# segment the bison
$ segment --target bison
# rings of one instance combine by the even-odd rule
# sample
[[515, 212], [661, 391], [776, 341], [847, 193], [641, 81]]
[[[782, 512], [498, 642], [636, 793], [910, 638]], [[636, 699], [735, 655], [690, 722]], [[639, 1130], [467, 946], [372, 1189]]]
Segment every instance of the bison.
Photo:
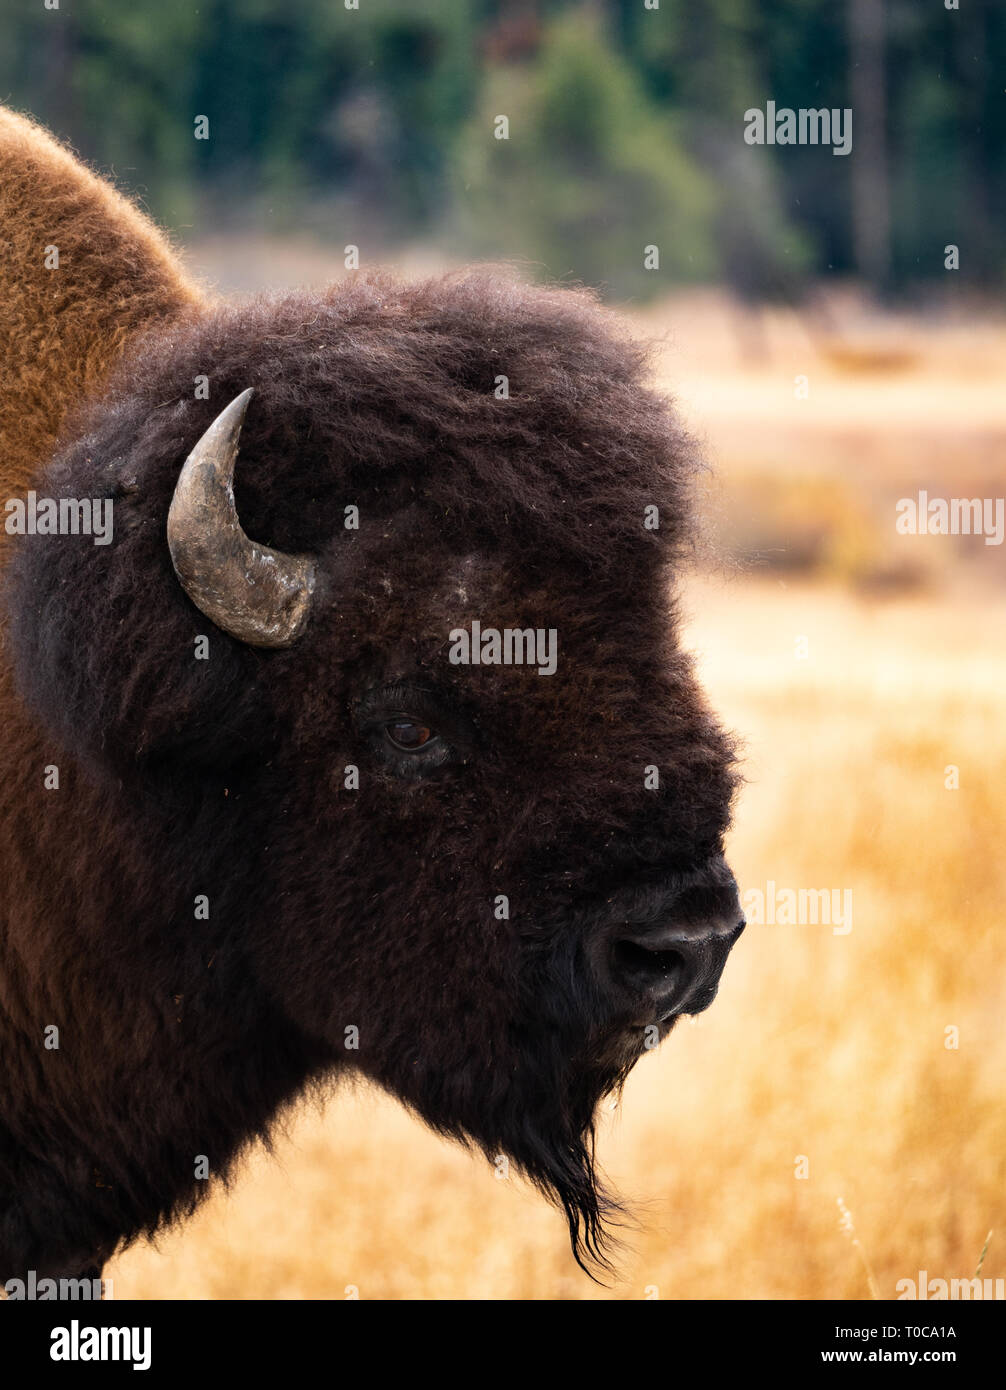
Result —
[[[0, 720], [0, 1277], [93, 1275], [115, 1250], [184, 1216], [297, 1094], [350, 1072], [381, 1085], [439, 1133], [511, 1162], [564, 1211], [576, 1260], [596, 1272], [617, 1206], [597, 1174], [594, 1111], [679, 1017], [708, 1007], [743, 920], [723, 847], [738, 775], [734, 746], [711, 712], [680, 644], [673, 580], [691, 540], [696, 450], [667, 401], [646, 386], [647, 355], [585, 291], [529, 287], [487, 268], [411, 284], [364, 273], [322, 290], [220, 300], [190, 281], [163, 235], [33, 122], [0, 112], [0, 215], [3, 227], [3, 617]], [[85, 526], [90, 514], [112, 517], [107, 535]]]

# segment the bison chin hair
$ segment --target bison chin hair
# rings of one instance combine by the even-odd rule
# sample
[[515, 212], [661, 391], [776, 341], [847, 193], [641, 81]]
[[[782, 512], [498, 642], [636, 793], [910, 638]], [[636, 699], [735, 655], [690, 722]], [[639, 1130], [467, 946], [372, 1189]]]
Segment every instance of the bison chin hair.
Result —
[[597, 1166], [595, 1147], [596, 1123], [599, 1105], [609, 1096], [618, 1097], [638, 1053], [620, 1063], [596, 1063], [571, 1075], [554, 1071], [551, 1096], [543, 1089], [540, 1110], [515, 1106], [500, 1134], [498, 1147], [480, 1144], [493, 1161], [501, 1150], [508, 1155], [522, 1175], [563, 1211], [568, 1227], [572, 1253], [578, 1265], [597, 1283], [615, 1275], [615, 1264], [625, 1245], [615, 1232], [635, 1224], [623, 1203], [608, 1190]]
[[[598, 1168], [595, 1153], [596, 1112], [601, 1101], [611, 1094], [618, 1095], [635, 1058], [620, 1067], [604, 1067], [569, 1079], [563, 1084], [549, 1083], [541, 1071], [495, 1110], [482, 1104], [481, 1113], [468, 1124], [437, 1114], [427, 1102], [399, 1096], [436, 1133], [482, 1151], [494, 1166], [505, 1157], [522, 1176], [563, 1212], [568, 1226], [572, 1252], [577, 1264], [598, 1284], [616, 1274], [616, 1260], [625, 1248], [615, 1231], [636, 1225], [625, 1205], [608, 1190]], [[535, 1099], [536, 1105], [522, 1103], [518, 1091]]]
[[[603, 1100], [619, 1096], [629, 1073], [643, 1051], [643, 1030], [587, 1029], [579, 1009], [569, 1008], [565, 1019], [557, 1018], [556, 995], [551, 994], [551, 1017], [543, 1019], [540, 1012], [526, 1028], [514, 1021], [502, 1032], [508, 1041], [469, 1054], [466, 1065], [450, 1072], [412, 1054], [406, 1075], [380, 1079], [435, 1132], [482, 1151], [494, 1166], [504, 1159], [565, 1214], [574, 1260], [596, 1282], [603, 1283], [616, 1274], [616, 1261], [626, 1247], [616, 1232], [637, 1226], [628, 1209], [607, 1189], [595, 1159], [596, 1116]], [[484, 1057], [492, 1058], [492, 1066], [480, 1064]]]

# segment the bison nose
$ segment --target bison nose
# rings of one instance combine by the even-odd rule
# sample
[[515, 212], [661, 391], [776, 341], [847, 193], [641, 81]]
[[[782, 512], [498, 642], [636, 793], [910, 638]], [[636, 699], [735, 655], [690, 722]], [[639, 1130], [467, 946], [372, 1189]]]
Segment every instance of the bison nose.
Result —
[[629, 923], [612, 943], [609, 959], [611, 981], [621, 995], [632, 995], [648, 1021], [661, 1021], [679, 1013], [698, 1013], [713, 1003], [729, 951], [744, 929], [745, 922], [738, 912], [729, 917], [702, 923], [686, 923], [647, 927], [636, 932]]
[[595, 918], [586, 940], [586, 952], [605, 1007], [614, 1022], [632, 1026], [663, 1022], [680, 1013], [698, 1014], [713, 1002], [728, 955], [745, 926], [736, 882], [722, 855], [684, 871], [676, 871], [658, 879], [646, 878], [610, 895]]

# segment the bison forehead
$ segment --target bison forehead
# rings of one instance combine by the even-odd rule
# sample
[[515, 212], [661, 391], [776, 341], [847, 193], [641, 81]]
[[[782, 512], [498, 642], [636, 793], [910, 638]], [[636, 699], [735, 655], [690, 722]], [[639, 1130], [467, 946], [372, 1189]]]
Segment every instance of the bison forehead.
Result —
[[[539, 549], [499, 546], [453, 553], [447, 547], [448, 535], [431, 530], [400, 532], [394, 527], [375, 537], [361, 535], [334, 541], [326, 552], [318, 583], [318, 600], [304, 644], [319, 651], [339, 652], [340, 665], [349, 653], [369, 654], [386, 666], [446, 666], [459, 629], [476, 645], [492, 644], [492, 633], [507, 634], [508, 651], [517, 634], [563, 648], [570, 661], [589, 676], [616, 662], [623, 670], [648, 666], [655, 659], [666, 660], [674, 623], [666, 600], [667, 576], [662, 565], [634, 564], [630, 553], [622, 566], [591, 574], [571, 566], [556, 566], [550, 556]], [[473, 658], [470, 665], [519, 665], [490, 649], [485, 663]]]
[[471, 550], [494, 540], [517, 548], [548, 547], [551, 552], [603, 570], [630, 547], [668, 550], [689, 533], [687, 496], [696, 453], [668, 403], [646, 387], [646, 354], [624, 338], [615, 320], [584, 295], [538, 289], [479, 274], [409, 286], [365, 277], [315, 293], [296, 293], [222, 308], [153, 338], [128, 358], [90, 416], [91, 438], [73, 462], [76, 496], [89, 469], [101, 475], [114, 460], [136, 508], [162, 510], [185, 456], [227, 402], [251, 386], [255, 392], [243, 429], [234, 487], [247, 533], [286, 551], [318, 550], [344, 524], [347, 506], [358, 508], [362, 528], [414, 508], [424, 516], [432, 544], [467, 531]]
[[484, 584], [485, 572], [479, 568], [478, 557], [474, 554], [469, 554], [462, 557], [449, 567], [446, 577], [447, 591], [446, 597], [456, 599], [463, 605], [468, 605], [470, 596], [477, 601], [481, 596], [475, 588]]

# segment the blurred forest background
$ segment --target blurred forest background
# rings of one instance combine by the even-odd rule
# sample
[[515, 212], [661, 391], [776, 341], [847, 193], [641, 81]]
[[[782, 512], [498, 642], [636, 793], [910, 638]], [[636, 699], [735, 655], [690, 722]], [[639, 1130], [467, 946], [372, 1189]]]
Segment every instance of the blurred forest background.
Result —
[[[599, 1289], [572, 1265], [560, 1217], [515, 1181], [431, 1134], [388, 1098], [362, 1087], [290, 1114], [272, 1153], [257, 1152], [183, 1230], [120, 1255], [109, 1268], [117, 1298], [895, 1298], [901, 1280], [973, 1277], [1006, 1278], [1006, 1043], [1001, 908], [1006, 895], [1005, 548], [979, 535], [902, 535], [894, 523], [900, 497], [1003, 497], [1006, 448], [1006, 3], [995, 0], [797, 0], [521, 0], [281, 0], [59, 0], [11, 0], [0, 20], [0, 100], [31, 112], [132, 193], [173, 233], [195, 273], [226, 291], [326, 283], [346, 276], [345, 246], [357, 244], [363, 271], [384, 261], [406, 273], [437, 272], [483, 256], [524, 262], [522, 273], [596, 285], [656, 348], [653, 373], [701, 439], [712, 465], [702, 506], [716, 564], [683, 584], [687, 634], [714, 705], [744, 742], [746, 780], [728, 850], [742, 890], [773, 885], [852, 892], [854, 927], [752, 923], [730, 958], [717, 1004], [636, 1067], [617, 1110], [603, 1113], [600, 1159], [641, 1220], [616, 1284]], [[744, 111], [777, 106], [853, 108], [853, 151], [744, 143]], [[645, 245], [660, 245], [660, 270], [643, 270]], [[946, 246], [960, 247], [960, 270], [945, 269]], [[508, 142], [492, 134], [499, 114], [510, 119]], [[209, 140], [194, 139], [195, 117], [209, 118]]]
[[[360, 0], [356, 10], [337, 0], [180, 0], [158, 5], [118, 0], [23, 0], [6, 8], [0, 52], [0, 100], [29, 110], [145, 199], [154, 216], [175, 228], [231, 225], [277, 233], [309, 230], [374, 251], [422, 240], [442, 244], [453, 258], [481, 255], [527, 258], [552, 277], [578, 277], [620, 299], [655, 298], [674, 283], [719, 280], [746, 297], [790, 300], [803, 294], [813, 276], [854, 273], [878, 292], [903, 291], [944, 279], [944, 246], [962, 246], [960, 278], [976, 286], [1001, 285], [1006, 269], [1001, 228], [1006, 218], [1006, 8], [996, 0], [970, 0], [949, 11], [942, 0], [656, 0], [657, 10], [642, 0]], [[744, 110], [776, 106], [854, 108], [854, 156], [841, 158], [824, 147], [751, 147], [742, 140]], [[643, 271], [642, 246], [660, 244], [660, 272]], [[498, 114], [510, 117], [509, 141], [490, 138]], [[197, 114], [209, 119], [209, 139], [192, 135]]]

